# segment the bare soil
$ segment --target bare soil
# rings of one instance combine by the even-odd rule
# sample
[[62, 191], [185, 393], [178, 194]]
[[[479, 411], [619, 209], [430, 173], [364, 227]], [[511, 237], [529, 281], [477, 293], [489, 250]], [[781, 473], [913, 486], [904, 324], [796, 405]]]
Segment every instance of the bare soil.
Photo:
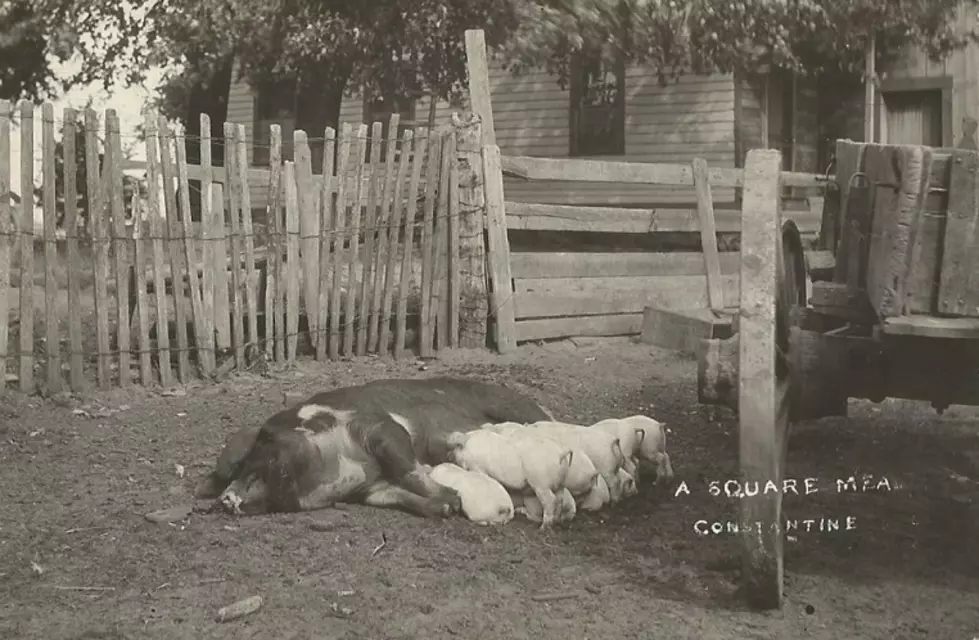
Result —
[[[68, 638], [507, 638], [919, 638], [966, 639], [979, 634], [979, 484], [964, 478], [979, 478], [979, 410], [954, 407], [941, 417], [925, 404], [899, 401], [851, 403], [849, 419], [829, 419], [797, 426], [790, 442], [788, 475], [820, 489], [809, 495], [787, 494], [784, 504], [788, 520], [831, 518], [842, 523], [839, 532], [793, 531], [786, 544], [786, 604], [778, 613], [749, 613], [739, 599], [739, 544], [735, 534], [699, 536], [694, 522], [736, 520], [737, 499], [709, 495], [708, 482], [737, 476], [737, 431], [734, 416], [697, 405], [694, 361], [627, 340], [594, 340], [525, 347], [509, 356], [455, 350], [426, 365], [378, 358], [326, 363], [306, 362], [270, 373], [188, 388], [177, 397], [141, 389], [46, 399], [7, 394], [0, 406], [0, 638]], [[643, 485], [639, 495], [599, 515], [580, 515], [566, 527], [546, 532], [521, 519], [499, 528], [478, 527], [462, 519], [434, 521], [358, 506], [312, 513], [243, 518], [195, 514], [175, 525], [150, 523], [144, 513], [189, 502], [191, 487], [209, 467], [229, 434], [242, 425], [262, 420], [281, 406], [283, 392], [307, 393], [382, 377], [425, 376], [448, 373], [496, 380], [525, 389], [565, 419], [582, 422], [643, 412], [668, 422], [676, 482], [686, 481], [690, 494]], [[231, 622], [215, 622], [218, 608], [254, 594], [265, 598], [260, 611]], [[872, 490], [837, 492], [834, 479], [873, 474]], [[855, 528], [846, 532], [846, 516], [855, 518]]]

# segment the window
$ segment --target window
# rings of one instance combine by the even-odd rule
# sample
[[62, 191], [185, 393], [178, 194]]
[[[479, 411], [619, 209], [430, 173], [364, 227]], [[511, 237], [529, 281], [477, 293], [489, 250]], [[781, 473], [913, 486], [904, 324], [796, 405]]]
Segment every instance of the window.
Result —
[[275, 124], [281, 125], [282, 149], [282, 160], [293, 160], [293, 136], [296, 126], [296, 102], [295, 83], [291, 80], [285, 80], [268, 83], [255, 91], [254, 110], [253, 151], [252, 164], [256, 166], [268, 166], [270, 161], [270, 125]]
[[622, 60], [610, 67], [598, 56], [591, 54], [582, 54], [574, 57], [571, 66], [570, 89], [570, 126], [569, 155], [573, 157], [586, 156], [625, 155], [625, 66]]
[[[392, 137], [396, 138], [395, 159], [399, 157], [401, 142], [404, 132], [415, 127], [416, 108], [415, 100], [403, 98], [387, 98], [379, 97], [375, 98], [365, 95], [363, 117], [363, 122], [370, 127], [374, 123], [379, 121], [383, 123], [381, 138], [380, 157], [383, 161], [387, 154], [387, 143]], [[397, 131], [393, 136], [389, 130], [390, 118], [394, 113], [398, 113], [400, 117]], [[369, 130], [365, 158], [365, 162], [369, 161], [371, 154], [371, 140]]]
[[933, 76], [925, 77], [884, 79], [880, 84], [878, 98], [875, 105], [875, 138], [886, 144], [918, 144], [936, 147], [952, 147], [955, 143], [953, 136], [953, 90], [954, 82], [952, 76]]
[[885, 111], [885, 116], [882, 120], [883, 130], [882, 140], [889, 144], [907, 144], [943, 147], [943, 130], [942, 123], [943, 107], [941, 90], [920, 90], [918, 91], [895, 91], [882, 94]]

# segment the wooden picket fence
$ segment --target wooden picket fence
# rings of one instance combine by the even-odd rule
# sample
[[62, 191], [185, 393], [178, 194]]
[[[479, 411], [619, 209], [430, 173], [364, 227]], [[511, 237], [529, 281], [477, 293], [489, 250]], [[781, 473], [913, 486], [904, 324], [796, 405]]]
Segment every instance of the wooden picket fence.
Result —
[[[323, 165], [314, 169], [306, 132], [295, 132], [293, 160], [282, 162], [281, 129], [272, 126], [269, 169], [249, 167], [244, 126], [225, 122], [223, 166], [212, 167], [210, 121], [201, 116], [201, 165], [187, 164], [185, 136], [163, 118], [147, 114], [145, 125], [147, 193], [125, 200], [122, 171], [137, 165], [123, 158], [118, 115], [107, 109], [104, 120], [104, 159], [99, 162], [99, 114], [65, 109], [60, 128], [64, 152], [63, 175], [57, 175], [55, 109], [48, 103], [41, 106], [42, 211], [43, 231], [38, 239], [31, 214], [34, 188], [34, 106], [23, 102], [18, 109], [22, 153], [20, 185], [11, 185], [11, 132], [15, 113], [8, 102], [0, 101], [0, 391], [9, 384], [29, 393], [37, 387], [56, 393], [67, 383], [73, 391], [90, 385], [92, 376], [99, 387], [185, 383], [198, 375], [208, 377], [295, 359], [303, 351], [322, 359], [389, 352], [401, 358], [413, 345], [422, 357], [449, 346], [485, 345], [486, 301], [479, 172], [478, 121], [460, 122], [430, 132], [420, 127], [391, 142], [383, 159], [380, 144], [371, 144], [369, 161], [364, 160], [368, 140], [381, 141], [382, 123], [325, 130]], [[248, 180], [267, 180], [269, 199], [263, 221], [254, 220]], [[75, 135], [84, 132], [86, 184], [79, 185]], [[200, 180], [200, 221], [191, 220], [191, 180]], [[88, 193], [88, 221], [76, 205], [80, 188]], [[63, 225], [57, 229], [59, 193], [63, 194]], [[35, 286], [43, 289], [43, 304], [35, 304]], [[18, 186], [22, 199], [19, 206], [10, 194]], [[35, 372], [43, 370], [44, 383], [35, 383]], [[387, 130], [398, 132], [396, 115]]]

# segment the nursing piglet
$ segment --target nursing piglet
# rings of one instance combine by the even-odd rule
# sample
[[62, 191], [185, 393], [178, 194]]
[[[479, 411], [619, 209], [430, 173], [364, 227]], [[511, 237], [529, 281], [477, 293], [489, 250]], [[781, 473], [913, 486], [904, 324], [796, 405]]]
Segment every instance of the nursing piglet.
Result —
[[674, 474], [666, 446], [666, 429], [664, 424], [652, 418], [642, 415], [635, 415], [619, 420], [635, 428], [640, 429], [645, 433], [639, 445], [638, 458], [654, 466], [656, 473], [656, 479], [658, 483], [666, 483], [673, 479]]
[[553, 421], [540, 421], [528, 425], [544, 436], [566, 447], [580, 449], [586, 454], [608, 486], [611, 502], [617, 502], [621, 497], [621, 488], [617, 473], [623, 462], [624, 458], [618, 438], [603, 431], [578, 425]]
[[589, 511], [597, 511], [601, 509], [611, 501], [608, 485], [604, 478], [600, 475], [596, 475], [594, 484], [589, 492], [580, 497], [577, 501], [577, 507], [582, 510]]
[[617, 473], [622, 489], [622, 494], [624, 498], [632, 497], [638, 494], [637, 484], [633, 476], [624, 468], [620, 468]]
[[[513, 497], [514, 502], [523, 502], [516, 508], [516, 512], [520, 513], [525, 516], [529, 520], [536, 523], [542, 522], [543, 516], [543, 508], [541, 503], [534, 495], [527, 495]], [[563, 524], [572, 521], [576, 514], [576, 506], [575, 499], [567, 489], [563, 489], [555, 494], [558, 502], [556, 522]]]
[[[576, 499], [591, 492], [599, 473], [595, 466], [582, 447], [574, 442], [560, 443], [572, 450], [572, 457], [567, 476], [563, 485]], [[542, 437], [533, 428], [514, 422], [495, 424], [483, 424], [482, 428], [496, 432], [512, 439], [528, 436], [535, 438]]]
[[447, 440], [450, 460], [467, 470], [481, 472], [496, 480], [512, 493], [532, 492], [544, 507], [541, 528], [551, 527], [556, 520], [558, 505], [556, 493], [562, 490], [573, 456], [571, 450], [543, 438], [535, 438], [528, 435], [517, 438], [512, 438], [487, 429], [482, 429], [469, 432], [457, 432], [450, 434]]
[[510, 495], [500, 483], [484, 473], [467, 470], [453, 463], [443, 463], [433, 468], [429, 475], [436, 483], [454, 490], [459, 494], [464, 515], [471, 521], [481, 525], [504, 524], [512, 520], [514, 513], [514, 506]]
[[609, 418], [595, 423], [589, 428], [600, 430], [619, 438], [620, 445], [624, 458], [622, 467], [638, 482], [638, 460], [641, 444], [645, 436], [645, 432], [641, 426], [633, 423], [628, 419]]

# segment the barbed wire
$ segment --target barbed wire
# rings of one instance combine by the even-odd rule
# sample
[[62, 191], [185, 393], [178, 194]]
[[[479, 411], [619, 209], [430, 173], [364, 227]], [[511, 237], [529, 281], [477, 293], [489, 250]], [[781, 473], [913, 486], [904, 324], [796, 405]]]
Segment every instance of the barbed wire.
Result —
[[[0, 228], [0, 238], [18, 238], [26, 236], [45, 241], [61, 242], [69, 239], [77, 241], [96, 242], [106, 240], [112, 242], [142, 240], [150, 241], [193, 242], [220, 242], [232, 238], [258, 238], [275, 237], [285, 240], [296, 236], [300, 241], [327, 238], [331, 240], [360, 234], [401, 229], [409, 225], [424, 232], [426, 221], [439, 226], [442, 232], [448, 232], [448, 221], [481, 216], [482, 212], [472, 205], [467, 212], [461, 205], [459, 212], [438, 211], [429, 216], [427, 212], [416, 209], [414, 219], [407, 216], [407, 207], [399, 217], [403, 222], [377, 223], [375, 217], [367, 215], [367, 220], [358, 227], [348, 226], [341, 229], [323, 229], [313, 234], [285, 229], [272, 229], [269, 221], [257, 222], [253, 220], [252, 225], [263, 228], [248, 235], [240, 228], [236, 232], [225, 223], [220, 228], [221, 236], [212, 237], [202, 222], [190, 222], [200, 230], [187, 236], [183, 231], [183, 222], [160, 216], [157, 223], [165, 228], [172, 224], [180, 226], [175, 233], [157, 235], [139, 230], [138, 238], [131, 232], [124, 235], [115, 234], [114, 224], [119, 221], [103, 218], [103, 234], [86, 234], [66, 231], [54, 237], [36, 233], [33, 224], [19, 229], [5, 230]], [[152, 220], [140, 220], [140, 228], [148, 224], [154, 226]], [[280, 219], [276, 225], [283, 227], [288, 226]], [[361, 209], [370, 209], [365, 205], [361, 205]], [[297, 217], [301, 224], [301, 213]], [[321, 213], [317, 212], [317, 222]]]
[[[358, 343], [366, 346], [371, 340], [363, 341], [358, 336], [359, 332], [368, 327], [367, 336], [373, 335], [379, 348], [370, 353], [375, 353], [388, 350], [387, 345], [379, 345], [381, 327], [385, 324], [389, 325], [388, 340], [396, 340], [396, 327], [391, 327], [392, 321], [399, 321], [405, 328], [405, 336], [410, 331], [421, 331], [421, 301], [412, 305], [415, 313], [407, 313], [403, 316], [389, 310], [379, 314], [379, 309], [373, 313], [355, 313], [350, 320], [328, 315], [326, 326], [304, 329], [291, 332], [284, 329], [280, 332], [276, 329], [271, 336], [268, 332], [269, 318], [273, 318], [275, 323], [288, 312], [285, 304], [276, 304], [274, 311], [258, 307], [255, 319], [263, 318], [266, 329], [263, 336], [249, 336], [251, 340], [237, 346], [232, 338], [230, 347], [216, 347], [216, 340], [218, 329], [214, 328], [215, 337], [214, 346], [203, 346], [197, 337], [192, 338], [188, 335], [188, 340], [193, 340], [196, 344], [184, 346], [172, 343], [176, 340], [172, 337], [170, 346], [166, 349], [160, 348], [158, 337], [155, 345], [139, 345], [126, 351], [116, 348], [105, 351], [89, 350], [76, 351], [69, 348], [62, 349], [60, 344], [57, 356], [63, 359], [79, 356], [92, 359], [105, 358], [117, 358], [121, 354], [126, 353], [137, 358], [130, 366], [137, 366], [139, 357], [146, 353], [159, 355], [162, 351], [168, 351], [171, 356], [186, 353], [198, 354], [202, 352], [221, 354], [231, 353], [239, 349], [258, 349], [264, 353], [269, 343], [282, 342], [284, 350], [288, 351], [287, 341], [305, 336], [311, 339], [310, 347], [316, 348], [318, 340], [325, 338], [329, 340], [344, 340], [348, 330], [353, 332], [353, 353], [346, 353], [343, 348], [343, 343], [339, 344], [342, 358], [356, 355]], [[499, 309], [506, 305], [514, 297], [512, 293], [495, 307], [487, 296], [482, 303], [466, 303], [460, 298], [458, 302], [459, 309], [468, 313], [479, 311], [481, 317], [483, 308], [487, 318], [495, 318]], [[0, 352], [0, 359], [50, 359], [50, 355], [42, 349], [36, 349], [29, 352], [21, 351], [18, 345], [9, 345], [6, 354]], [[433, 339], [438, 330], [436, 318], [440, 315], [439, 307], [449, 305], [450, 300], [442, 300], [440, 295], [438, 305], [431, 309], [430, 322], [434, 325], [431, 330]], [[245, 334], [249, 333], [248, 325], [251, 321], [251, 314], [243, 308], [240, 318]], [[190, 310], [186, 310], [185, 319], [189, 330], [192, 326], [196, 334], [197, 326]], [[234, 337], [234, 327], [237, 321], [232, 319], [233, 310], [229, 310], [228, 327], [228, 334]], [[126, 330], [133, 336], [135, 330], [133, 324], [137, 318], [138, 311], [132, 314]], [[160, 318], [150, 318], [152, 326], [158, 333], [160, 329]], [[116, 333], [110, 332], [109, 338], [110, 342], [118, 342], [118, 326], [114, 326]], [[460, 334], [465, 333], [463, 326], [464, 313], [460, 313], [458, 325]], [[379, 316], [378, 331], [370, 331], [375, 316]], [[352, 288], [355, 301], [360, 295], [358, 286]], [[307, 307], [298, 317], [306, 316], [308, 322], [310, 311]], [[43, 332], [34, 331], [35, 340], [45, 337]], [[347, 297], [346, 291], [339, 296], [343, 305]], [[18, 322], [9, 327], [13, 331], [19, 331]], [[169, 334], [169, 323], [175, 320], [168, 315], [166, 319]], [[433, 282], [433, 292], [437, 292], [439, 282]], [[440, 341], [434, 338], [432, 342], [433, 350]], [[420, 342], [422, 336], [416, 335], [413, 342]], [[284, 302], [284, 296], [278, 296], [276, 302]], [[137, 343], [139, 333], [135, 333]], [[451, 341], [444, 339], [446, 345]], [[397, 304], [400, 299], [392, 301]], [[409, 345], [406, 340], [405, 349]]]

